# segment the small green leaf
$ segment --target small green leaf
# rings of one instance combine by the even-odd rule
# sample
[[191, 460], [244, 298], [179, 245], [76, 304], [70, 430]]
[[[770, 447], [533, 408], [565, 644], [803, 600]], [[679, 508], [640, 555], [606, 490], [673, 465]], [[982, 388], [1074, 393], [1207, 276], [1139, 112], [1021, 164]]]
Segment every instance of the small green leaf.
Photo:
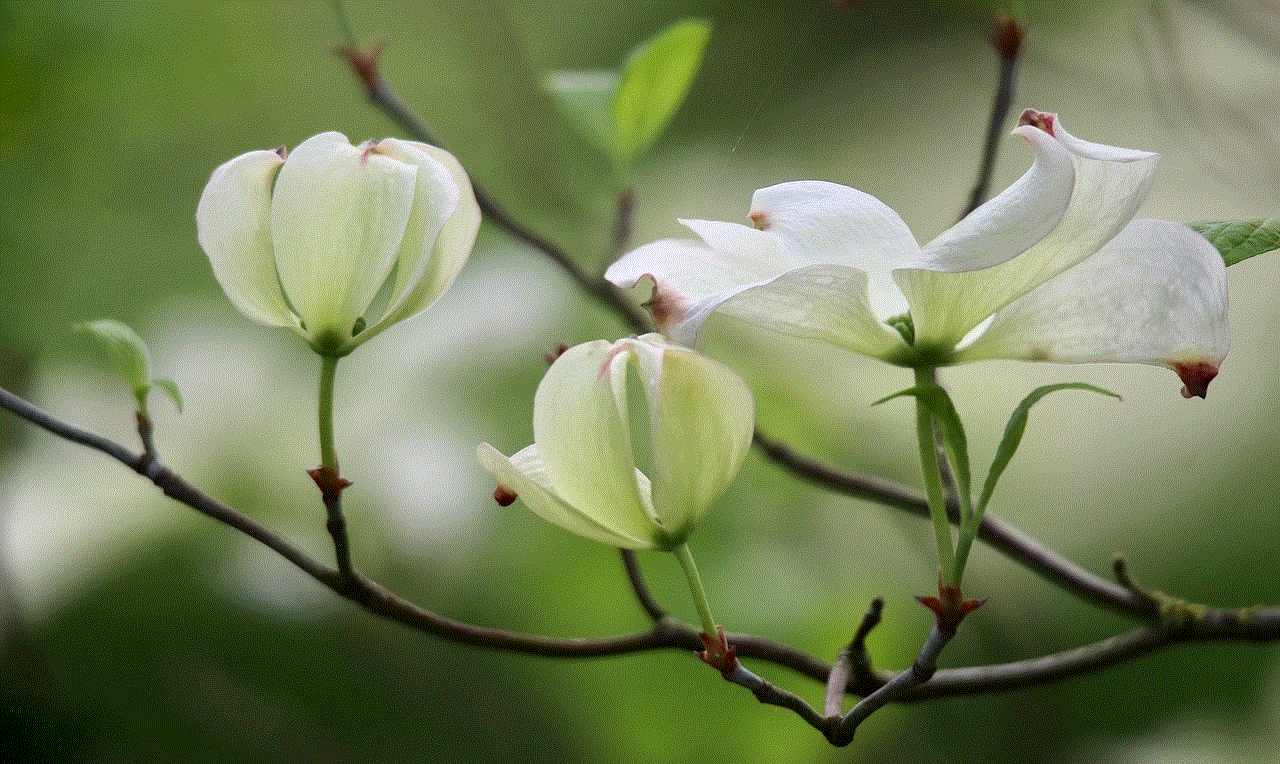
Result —
[[1265, 219], [1200, 221], [1187, 224], [1202, 235], [1221, 252], [1227, 267], [1259, 254], [1280, 249], [1280, 218]]
[[1052, 392], [1068, 389], [1086, 390], [1120, 399], [1120, 395], [1086, 383], [1059, 383], [1038, 388], [1027, 395], [1015, 409], [1008, 422], [985, 481], [975, 512], [976, 519], [980, 520], [1000, 478], [1019, 446], [1027, 423], [1031, 407]]
[[596, 147], [612, 161], [617, 161], [618, 151], [612, 118], [612, 110], [620, 79], [615, 71], [566, 71], [551, 71], [543, 80], [544, 90], [554, 98], [561, 111], [583, 138]]
[[617, 155], [620, 165], [628, 165], [655, 141], [683, 101], [701, 62], [710, 33], [710, 24], [704, 20], [684, 20], [672, 25], [635, 49], [623, 66], [612, 112]]
[[169, 379], [157, 379], [152, 381], [152, 387], [160, 389], [167, 394], [176, 406], [179, 413], [183, 411], [183, 403], [181, 394], [179, 389], [175, 382]]
[[147, 413], [146, 399], [152, 387], [159, 387], [172, 399], [181, 413], [183, 405], [179, 389], [173, 381], [167, 379], [155, 380], [151, 379], [150, 356], [147, 345], [131, 328], [120, 322], [107, 318], [75, 325], [72, 329], [90, 334], [105, 348], [116, 370], [129, 385], [138, 405], [138, 412]]
[[136, 397], [143, 398], [151, 383], [150, 357], [146, 344], [131, 328], [120, 322], [108, 319], [101, 319], [75, 325], [73, 329], [90, 334], [105, 348], [116, 370], [130, 386]]

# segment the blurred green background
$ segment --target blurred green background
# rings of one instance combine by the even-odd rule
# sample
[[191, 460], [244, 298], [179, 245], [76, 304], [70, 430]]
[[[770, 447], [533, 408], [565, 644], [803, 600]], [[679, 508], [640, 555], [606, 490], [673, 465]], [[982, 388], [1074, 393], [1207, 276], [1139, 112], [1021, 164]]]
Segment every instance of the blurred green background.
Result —
[[[676, 651], [571, 663], [461, 648], [378, 621], [307, 580], [269, 552], [164, 497], [122, 467], [0, 415], [0, 761], [303, 761], [824, 762], [828, 761], [1269, 762], [1280, 759], [1280, 667], [1273, 645], [1187, 645], [1054, 686], [886, 709], [864, 725], [852, 747], [836, 751], [788, 712], [764, 705]], [[174, 470], [329, 559], [320, 508], [304, 470], [317, 462], [313, 417], [316, 360], [294, 337], [246, 322], [221, 296], [195, 239], [194, 206], [211, 170], [229, 157], [338, 128], [355, 140], [396, 133], [331, 51], [345, 39], [330, 3], [0, 3], [0, 382], [69, 420], [132, 444], [130, 396], [71, 323], [107, 315], [130, 323], [151, 343], [158, 375], [175, 378], [188, 400], [183, 415], [155, 399], [159, 450]], [[635, 243], [680, 233], [677, 216], [743, 221], [754, 188], [814, 177], [858, 186], [899, 210], [924, 242], [954, 221], [973, 181], [996, 71], [987, 36], [999, 4], [759, 2], [347, 2], [345, 9], [363, 42], [385, 38], [384, 74], [493, 195], [592, 269], [606, 265], [612, 199], [603, 161], [573, 134], [535, 84], [546, 69], [614, 66], [635, 43], [680, 17], [707, 17], [715, 26], [704, 67], [671, 130], [638, 170]], [[644, 629], [614, 552], [567, 535], [518, 506], [497, 508], [472, 452], [482, 439], [509, 453], [531, 440], [530, 404], [549, 347], [627, 332], [535, 253], [487, 227], [457, 285], [435, 308], [361, 348], [340, 368], [338, 434], [358, 566], [424, 607], [481, 624], [575, 637]], [[1042, 403], [991, 510], [1099, 573], [1123, 550], [1138, 576], [1155, 587], [1222, 606], [1280, 602], [1280, 492], [1276, 290], [1280, 260], [1272, 254], [1231, 268], [1233, 350], [1207, 400], [1184, 401], [1165, 369], [989, 363], [946, 371], [979, 464], [986, 464], [1008, 412], [1031, 387], [1071, 378], [1097, 383], [1124, 395], [1124, 403], [1065, 394]], [[1280, 16], [1274, 3], [1033, 3], [1021, 4], [1028, 32], [1016, 104], [1056, 111], [1079, 137], [1162, 152], [1165, 160], [1143, 215], [1179, 220], [1275, 215], [1280, 207]], [[833, 658], [876, 594], [889, 603], [869, 646], [881, 666], [905, 666], [929, 624], [911, 597], [931, 588], [933, 551], [925, 523], [879, 507], [812, 490], [755, 455], [693, 540], [717, 617], [731, 629], [760, 633]], [[724, 322], [709, 324], [707, 351], [740, 369], [757, 394], [761, 427], [802, 451], [853, 469], [915, 481], [908, 406], [868, 403], [909, 384], [905, 371]], [[979, 547], [966, 588], [990, 599], [943, 656], [944, 666], [1014, 660], [1077, 645], [1129, 628]], [[673, 559], [641, 555], [659, 600], [687, 619], [694, 617]], [[997, 168], [996, 191], [1026, 169], [1026, 149], [1006, 141]], [[821, 687], [768, 664], [755, 670], [820, 704]]]

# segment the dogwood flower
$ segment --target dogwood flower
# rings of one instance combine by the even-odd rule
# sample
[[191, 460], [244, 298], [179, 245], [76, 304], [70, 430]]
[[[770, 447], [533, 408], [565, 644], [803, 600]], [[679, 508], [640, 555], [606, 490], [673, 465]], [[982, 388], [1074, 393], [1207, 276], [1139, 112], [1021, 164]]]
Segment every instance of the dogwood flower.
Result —
[[202, 194], [197, 211], [198, 238], [226, 295], [245, 316], [261, 324], [291, 328], [323, 356], [341, 357], [389, 326], [427, 309], [452, 283], [471, 251], [481, 217], [465, 170], [451, 154], [435, 146], [390, 138], [352, 146], [342, 133], [326, 132], [308, 139], [286, 156], [285, 149], [248, 152], [216, 168]]
[[785, 183], [756, 191], [749, 216], [755, 227], [715, 221], [681, 220], [699, 239], [654, 241], [625, 255], [609, 268], [605, 277], [625, 289], [648, 277], [655, 285], [649, 306], [662, 330], [675, 341], [692, 345], [708, 314], [718, 311], [776, 331], [819, 340], [902, 365], [924, 367], [995, 358], [1064, 362], [1133, 362], [1171, 367], [1182, 379], [1184, 396], [1204, 395], [1229, 347], [1225, 269], [1221, 256], [1201, 235], [1176, 222], [1131, 219], [1148, 192], [1159, 155], [1087, 142], [1068, 134], [1055, 115], [1028, 109], [1013, 132], [1030, 143], [1035, 161], [1023, 177], [922, 248], [899, 215], [874, 197], [845, 186], [815, 180]]
[[[537, 388], [533, 409], [535, 443], [508, 458], [486, 442], [477, 447], [477, 457], [500, 485], [494, 497], [506, 505], [518, 495], [536, 514], [576, 534], [621, 548], [674, 550], [683, 545], [696, 523], [737, 474], [752, 440], [754, 407], [751, 395], [742, 378], [724, 365], [684, 347], [668, 344], [659, 334], [649, 334], [612, 343], [600, 340], [568, 348], [552, 365]], [[629, 411], [627, 381], [631, 368], [636, 371], [647, 410], [635, 426]], [[637, 467], [637, 449], [649, 466], [648, 475]]]

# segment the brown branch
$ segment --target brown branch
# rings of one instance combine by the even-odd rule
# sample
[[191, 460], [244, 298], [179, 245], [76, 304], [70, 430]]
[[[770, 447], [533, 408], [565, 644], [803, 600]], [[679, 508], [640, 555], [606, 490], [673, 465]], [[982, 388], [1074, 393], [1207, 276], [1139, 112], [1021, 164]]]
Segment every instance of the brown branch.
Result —
[[[1280, 640], [1280, 608], [1227, 610], [1204, 607], [1152, 595], [1126, 578], [1120, 587], [1091, 574], [988, 515], [978, 536], [1022, 564], [1082, 598], [1126, 614], [1152, 621], [1149, 626], [1075, 649], [1018, 662], [997, 665], [922, 672], [908, 670], [916, 679], [893, 688], [892, 702], [911, 701], [948, 695], [983, 693], [1055, 680], [1108, 666], [1179, 642], [1201, 640]], [[647, 632], [593, 639], [553, 638], [467, 624], [430, 612], [404, 599], [357, 572], [339, 572], [316, 561], [289, 540], [199, 490], [160, 463], [149, 446], [140, 455], [103, 437], [69, 425], [0, 387], [0, 406], [56, 435], [109, 455], [152, 481], [166, 495], [264, 544], [326, 587], [382, 617], [447, 640], [475, 646], [550, 657], [602, 657], [658, 649], [698, 650], [702, 645], [694, 629], [665, 615], [644, 586], [632, 557], [623, 556], [638, 600], [654, 622]], [[756, 442], [772, 460], [803, 478], [850, 495], [927, 516], [926, 504], [916, 491], [887, 481], [844, 473], [803, 457], [757, 433]], [[587, 275], [559, 247], [520, 225], [477, 188], [477, 198], [489, 220], [553, 258], [588, 293], [610, 306], [637, 331], [647, 330], [650, 322], [604, 279]], [[729, 635], [738, 655], [781, 665], [821, 682], [830, 678], [833, 667], [797, 649], [752, 635]], [[419, 140], [436, 142], [377, 76], [376, 52], [366, 57], [349, 49], [343, 52], [366, 84], [370, 97]], [[749, 687], [761, 701], [790, 709], [825, 735], [831, 724], [802, 700], [743, 669], [727, 679]], [[856, 658], [846, 691], [867, 698], [899, 675], [874, 669], [865, 657]], [[874, 605], [854, 640], [859, 645], [880, 614]]]
[[997, 150], [1013, 101], [1018, 60], [1025, 31], [1012, 17], [1004, 17], [999, 20], [990, 40], [999, 55], [999, 73], [997, 87], [988, 121], [982, 157], [976, 182], [961, 218], [975, 210], [986, 200], [995, 163]]
[[657, 622], [667, 617], [666, 611], [656, 601], [644, 580], [634, 551], [629, 549], [620, 549], [620, 555], [631, 586], [635, 596], [642, 608], [651, 620]]
[[[375, 614], [448, 641], [480, 647], [554, 658], [583, 658], [613, 656], [659, 649], [679, 649], [694, 653], [703, 646], [695, 629], [668, 616], [659, 617], [646, 632], [602, 638], [555, 638], [478, 626], [451, 619], [414, 605], [356, 571], [347, 576], [319, 562], [285, 538], [198, 489], [154, 459], [64, 422], [0, 387], [0, 407], [58, 436], [104, 453], [149, 479], [167, 496], [262, 543], [329, 589]], [[1202, 607], [1163, 596], [1156, 620], [1146, 627], [1075, 649], [1012, 663], [936, 671], [928, 681], [894, 691], [893, 702], [907, 702], [945, 696], [987, 693], [1051, 681], [1100, 669], [1179, 642], [1215, 640], [1270, 641], [1280, 640], [1280, 607], [1233, 610]], [[729, 639], [739, 657], [774, 663], [823, 683], [830, 677], [832, 666], [802, 651], [762, 637], [730, 633]], [[749, 688], [761, 701], [790, 709], [825, 735], [833, 725], [796, 696], [744, 671], [741, 677], [725, 677]], [[897, 674], [873, 669], [866, 660], [859, 660], [846, 688], [849, 693], [866, 698], [888, 682]], [[863, 638], [875, 622], [870, 612], [857, 633]], [[1156, 597], [1144, 591], [1141, 597]]]

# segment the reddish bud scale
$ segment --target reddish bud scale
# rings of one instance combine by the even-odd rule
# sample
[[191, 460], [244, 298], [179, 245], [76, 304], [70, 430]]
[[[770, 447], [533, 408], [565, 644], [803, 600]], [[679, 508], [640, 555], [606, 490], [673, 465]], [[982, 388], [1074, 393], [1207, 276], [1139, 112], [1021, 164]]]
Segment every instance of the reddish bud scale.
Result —
[[544, 354], [544, 359], [548, 365], [553, 364], [569, 347], [563, 343], [558, 343], [554, 349]]
[[307, 474], [311, 477], [321, 491], [323, 500], [328, 504], [336, 502], [344, 489], [350, 486], [351, 482], [342, 478], [332, 469], [325, 467], [321, 467], [309, 470]]
[[699, 634], [705, 650], [698, 652], [698, 658], [727, 676], [737, 667], [736, 652], [729, 644], [722, 628], [716, 626], [717, 635], [713, 637], [703, 632]]
[[957, 630], [959, 625], [967, 615], [982, 606], [986, 600], [964, 599], [961, 589], [957, 586], [939, 583], [939, 597], [927, 596], [918, 596], [917, 600], [935, 614], [938, 628], [944, 632], [952, 635]]
[[386, 41], [378, 41], [371, 45], [367, 52], [354, 47], [345, 47], [337, 48], [334, 52], [347, 60], [367, 90], [373, 90], [377, 85], [380, 79], [379, 68], [379, 60]]
[[495, 489], [493, 493], [494, 501], [500, 506], [506, 507], [510, 505], [518, 498], [518, 494], [507, 487], [499, 485]]

